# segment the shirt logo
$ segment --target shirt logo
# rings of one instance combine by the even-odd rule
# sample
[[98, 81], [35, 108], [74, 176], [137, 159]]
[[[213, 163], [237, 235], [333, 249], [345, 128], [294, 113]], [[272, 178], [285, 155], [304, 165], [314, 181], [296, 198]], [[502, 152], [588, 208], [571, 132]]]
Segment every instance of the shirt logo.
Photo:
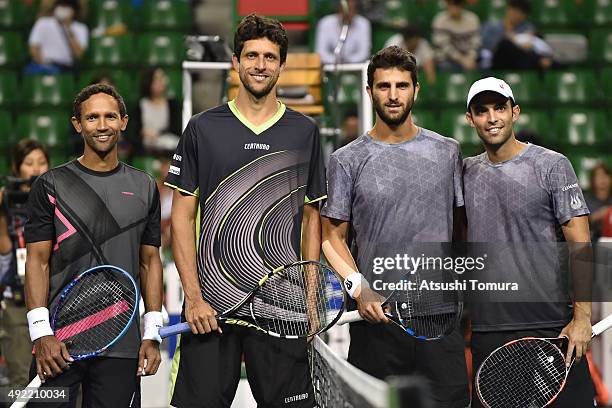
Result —
[[577, 188], [578, 188], [578, 183], [574, 183], [574, 184], [567, 185], [562, 188], [562, 191], [566, 191], [570, 189]]
[[169, 168], [169, 173], [176, 175], [180, 175], [181, 169], [178, 167], [171, 165]]
[[572, 195], [571, 198], [570, 203], [570, 207], [575, 210], [581, 208], [582, 204], [582, 203], [578, 195]]
[[182, 156], [177, 154], [174, 154], [173, 157], [173, 159], [179, 162], [182, 161]]
[[244, 145], [244, 149], [247, 150], [266, 150], [266, 151], [270, 149], [270, 147], [268, 144], [258, 143], [248, 143]]
[[121, 194], [128, 196], [134, 196], [134, 193], [132, 192], [126, 191], [122, 191]]
[[307, 393], [302, 393], [304, 394], [299, 394], [285, 398], [285, 404], [307, 399], [309, 394]]

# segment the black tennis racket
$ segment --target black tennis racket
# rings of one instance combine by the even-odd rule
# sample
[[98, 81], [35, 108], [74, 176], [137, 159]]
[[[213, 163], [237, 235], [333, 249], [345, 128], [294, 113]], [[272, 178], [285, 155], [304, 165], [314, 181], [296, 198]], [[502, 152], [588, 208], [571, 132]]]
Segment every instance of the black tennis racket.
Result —
[[[551, 404], [563, 389], [571, 366], [566, 366], [565, 356], [567, 349], [567, 337], [551, 338], [537, 338], [529, 337], [511, 341], [493, 351], [483, 362], [479, 368], [476, 377], [476, 389], [478, 397], [484, 406], [488, 408], [542, 408]], [[612, 327], [612, 314], [592, 327], [592, 338]]]
[[[292, 339], [313, 336], [330, 328], [340, 317], [344, 309], [345, 295], [340, 277], [329, 266], [313, 261], [301, 261], [277, 268], [267, 273], [245, 297], [232, 308], [220, 314], [217, 318], [220, 323], [250, 327], [272, 336]], [[158, 332], [162, 338], [177, 334], [191, 331], [188, 323], [184, 322], [178, 324], [161, 328]], [[245, 316], [251, 316], [252, 322], [240, 318]]]
[[[395, 324], [411, 336], [423, 340], [437, 340], [451, 333], [460, 321], [463, 308], [462, 292], [456, 283], [454, 271], [446, 270], [427, 271], [423, 270], [404, 275], [401, 280], [389, 288], [395, 288], [382, 304], [386, 316]], [[356, 310], [344, 314], [337, 324], [344, 324], [364, 320]]]
[[[80, 274], [64, 288], [52, 313], [50, 323], [55, 335], [59, 340], [70, 344], [68, 351], [71, 357], [76, 361], [98, 355], [114, 345], [127, 331], [134, 319], [138, 305], [139, 297], [138, 288], [132, 276], [122, 269], [112, 265], [101, 265], [92, 268]], [[41, 379], [37, 375], [26, 388], [38, 388], [41, 384]], [[25, 407], [27, 400], [19, 399], [10, 408]], [[24, 396], [32, 393], [23, 393]]]

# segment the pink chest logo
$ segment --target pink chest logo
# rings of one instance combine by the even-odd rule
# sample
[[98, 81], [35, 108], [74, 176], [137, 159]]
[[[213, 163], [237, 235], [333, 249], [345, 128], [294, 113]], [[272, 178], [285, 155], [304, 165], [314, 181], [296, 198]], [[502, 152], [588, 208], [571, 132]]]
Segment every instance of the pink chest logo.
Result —
[[123, 191], [120, 193], [127, 196], [134, 196], [134, 193], [133, 192]]

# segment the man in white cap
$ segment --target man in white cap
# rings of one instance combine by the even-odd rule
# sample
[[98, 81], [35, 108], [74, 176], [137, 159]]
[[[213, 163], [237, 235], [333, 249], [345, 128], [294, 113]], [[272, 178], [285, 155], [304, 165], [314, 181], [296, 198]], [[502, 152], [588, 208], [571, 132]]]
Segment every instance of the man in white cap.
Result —
[[[562, 277], [568, 271], [567, 244], [572, 262], [572, 276], [577, 272], [575, 265], [576, 255], [590, 255], [590, 239], [588, 223], [588, 210], [575, 173], [568, 159], [563, 155], [540, 146], [519, 142], [515, 137], [513, 126], [521, 113], [510, 87], [503, 80], [489, 77], [475, 82], [468, 92], [466, 118], [483, 142], [485, 153], [464, 160], [464, 193], [468, 224], [468, 241], [482, 243], [489, 247], [489, 262], [503, 265], [504, 281], [527, 278], [529, 283], [517, 297], [525, 294], [526, 289], [533, 297], [527, 301], [499, 302], [504, 294], [490, 296], [486, 304], [474, 302], [471, 307], [473, 368], [475, 373], [483, 361], [493, 350], [509, 341], [527, 336], [540, 337], [566, 336], [568, 340], [566, 360], [570, 361], [574, 352], [576, 360], [569, 374], [565, 388], [551, 407], [593, 407], [594, 390], [585, 356], [591, 336], [591, 304], [588, 296], [577, 295], [571, 300]], [[552, 302], [545, 298], [552, 292], [562, 295]], [[480, 402], [475, 394], [471, 407], [481, 407]], [[501, 245], [506, 251], [498, 251]]]

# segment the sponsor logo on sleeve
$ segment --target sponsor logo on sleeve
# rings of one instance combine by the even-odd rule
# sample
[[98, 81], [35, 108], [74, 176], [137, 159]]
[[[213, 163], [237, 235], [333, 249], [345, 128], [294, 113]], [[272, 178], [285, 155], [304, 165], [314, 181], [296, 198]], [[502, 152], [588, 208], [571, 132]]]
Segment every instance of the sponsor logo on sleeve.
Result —
[[177, 154], [174, 154], [173, 157], [173, 159], [179, 162], [183, 161], [182, 160], [182, 156]]
[[574, 188], [579, 188], [578, 183], [574, 183], [574, 184], [567, 185], [562, 188], [562, 191], [566, 191]]
[[169, 169], [169, 173], [176, 175], [180, 175], [181, 169], [178, 167], [171, 165]]
[[575, 210], [581, 208], [582, 206], [582, 202], [577, 193], [576, 195], [572, 195], [570, 201], [570, 207]]

